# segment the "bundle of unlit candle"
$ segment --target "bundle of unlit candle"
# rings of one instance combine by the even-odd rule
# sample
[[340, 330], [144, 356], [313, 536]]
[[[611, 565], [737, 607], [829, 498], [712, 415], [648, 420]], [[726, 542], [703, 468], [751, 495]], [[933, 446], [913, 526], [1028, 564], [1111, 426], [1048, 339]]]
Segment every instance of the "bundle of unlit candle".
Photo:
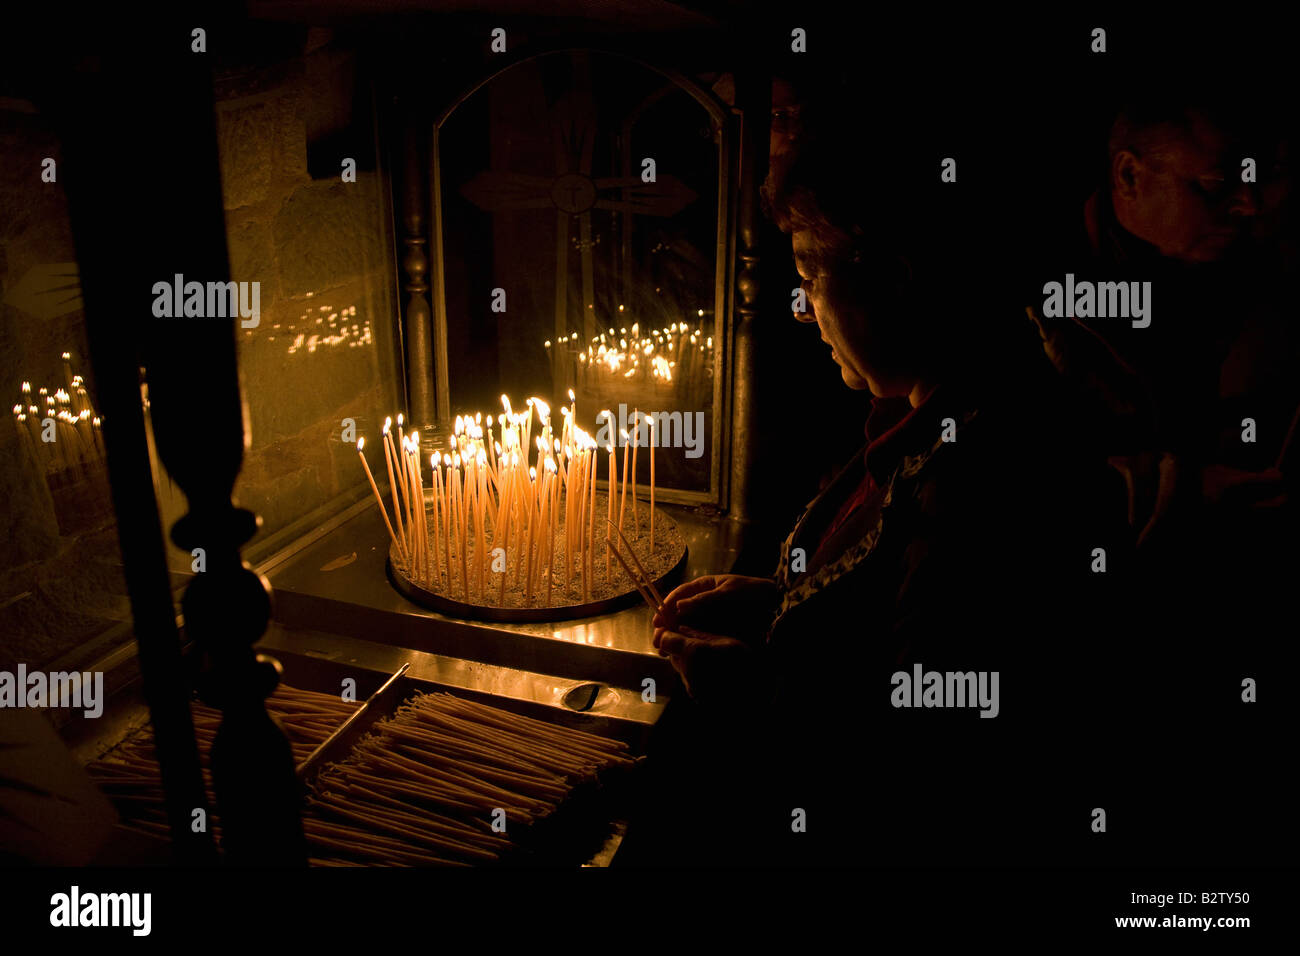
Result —
[[[313, 782], [302, 819], [313, 866], [489, 864], [509, 857], [532, 824], [557, 812], [577, 786], [594, 782], [604, 773], [634, 764], [624, 743], [440, 693], [416, 696], [388, 719], [377, 722], [346, 759], [323, 769]], [[165, 800], [151, 738], [140, 734], [86, 768], [117, 807], [127, 828], [167, 838]], [[291, 743], [295, 760], [301, 763], [358, 708], [333, 696], [281, 686], [267, 701], [267, 709], [279, 719]], [[207, 758], [220, 721], [220, 712], [197, 703], [192, 706], [210, 804], [216, 805]], [[220, 821], [213, 820], [212, 833], [220, 840]]]
[[[391, 418], [384, 423], [382, 441], [390, 488], [392, 519], [365, 455], [365, 438], [358, 441], [358, 454], [390, 535], [395, 562], [412, 581], [429, 590], [477, 605], [544, 607], [563, 605], [589, 602], [601, 584], [606, 596], [627, 584], [607, 542], [606, 523], [616, 527], [631, 547], [641, 546], [651, 571], [659, 570], [655, 552], [669, 543], [656, 529], [656, 418], [635, 413], [636, 430], [645, 432], [633, 441], [625, 429], [615, 435], [616, 421], [612, 411], [602, 411], [599, 442], [577, 425], [573, 390], [569, 390], [570, 405], [561, 409], [560, 436], [553, 435], [550, 406], [540, 398], [528, 398], [526, 410], [517, 413], [503, 394], [501, 416], [458, 416], [447, 452], [431, 454], [427, 474], [422, 464], [418, 433], [404, 434], [399, 414], [395, 442]], [[643, 438], [650, 460], [649, 508], [643, 523], [637, 504], [636, 455]], [[608, 491], [597, 501], [597, 472], [604, 463]], [[621, 483], [617, 448], [622, 441]]]

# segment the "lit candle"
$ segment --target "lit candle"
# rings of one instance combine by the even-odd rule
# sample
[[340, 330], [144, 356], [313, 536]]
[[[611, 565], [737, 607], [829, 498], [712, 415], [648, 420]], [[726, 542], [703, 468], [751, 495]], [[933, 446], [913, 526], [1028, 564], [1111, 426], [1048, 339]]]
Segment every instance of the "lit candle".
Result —
[[487, 457], [485, 452], [480, 450], [476, 459], [476, 469], [478, 476], [477, 499], [477, 523], [478, 527], [477, 544], [477, 561], [479, 576], [479, 591], [482, 596], [484, 591], [489, 558], [487, 553], [485, 520], [486, 514], [487, 482]]
[[620, 498], [618, 527], [621, 534], [627, 499], [628, 477], [629, 435], [625, 428], [620, 433], [623, 443], [624, 450], [622, 484]]
[[590, 502], [587, 518], [587, 535], [585, 548], [586, 560], [591, 566], [587, 568], [586, 583], [584, 590], [586, 600], [590, 600], [590, 587], [594, 582], [594, 523], [597, 473], [597, 447], [594, 442], [590, 451], [591, 462], [590, 467]]
[[[612, 524], [614, 515], [615, 490], [617, 485], [616, 442], [614, 438], [614, 419], [612, 411], [606, 410], [605, 414], [611, 437], [609, 446], [608, 457], [607, 486], [607, 518]], [[606, 551], [606, 583], [609, 584], [612, 576], [612, 551], [607, 538]]]
[[[543, 469], [540, 485], [542, 493], [538, 517], [536, 566], [538, 574], [546, 574], [544, 568], [547, 555], [546, 535], [549, 528], [549, 490], [550, 472]], [[534, 576], [530, 573], [528, 580], [528, 603], [530, 607], [533, 599]]]
[[463, 546], [462, 528], [460, 520], [459, 499], [460, 492], [459, 469], [460, 460], [458, 451], [451, 454], [450, 467], [448, 474], [448, 503], [452, 532], [452, 549], [455, 555], [461, 555]]
[[418, 536], [416, 524], [416, 507], [413, 475], [410, 462], [411, 456], [410, 439], [408, 435], [402, 442], [402, 449], [399, 461], [399, 481], [403, 482], [406, 523], [406, 532], [408, 540], [408, 555], [414, 565], [418, 563]]
[[440, 530], [439, 520], [440, 514], [440, 470], [438, 466], [438, 454], [434, 453], [430, 455], [431, 477], [431, 502], [433, 514], [433, 538], [431, 576], [431, 587], [437, 587], [440, 576], [440, 562], [439, 558]]
[[412, 540], [412, 551], [411, 551], [413, 579], [417, 581], [420, 579], [422, 554], [420, 546], [420, 513], [417, 483], [417, 478], [413, 462], [415, 457], [410, 437], [408, 436], [403, 462], [405, 477], [408, 487], [408, 493], [412, 503], [411, 524], [408, 530]]
[[634, 524], [634, 538], [639, 538], [639, 524], [637, 502], [637, 458], [641, 437], [641, 432], [639, 410], [634, 409], [632, 421], [633, 422], [635, 439], [632, 453], [631, 492], [632, 496], [631, 500]]
[[573, 552], [572, 539], [572, 533], [574, 526], [574, 497], [572, 493], [573, 480], [576, 474], [577, 465], [574, 459], [571, 447], [565, 446], [565, 456], [569, 462], [564, 490], [565, 512], [565, 541], [563, 583], [563, 587], [567, 591], [569, 584], [569, 575]]
[[530, 397], [526, 402], [527, 408], [525, 426], [521, 446], [525, 453], [525, 464], [527, 464], [526, 458], [528, 450], [531, 446], [531, 434], [533, 417], [534, 399]]
[[13, 411], [15, 423], [15, 429], [20, 435], [18, 440], [23, 447], [31, 453], [35, 451], [31, 447], [31, 437], [28, 431], [26, 423], [26, 415], [21, 404], [14, 404]]
[[503, 465], [506, 470], [507, 497], [502, 507], [505, 516], [503, 526], [503, 538], [502, 545], [506, 559], [501, 575], [498, 605], [505, 606], [505, 592], [508, 574], [509, 541], [512, 521], [514, 517], [513, 512], [517, 495], [518, 466], [517, 454], [512, 452], [508, 461], [503, 457]]
[[[455, 468], [456, 504], [456, 512], [458, 532], [458, 546], [465, 599], [469, 601], [470, 588], [468, 574], [468, 559], [469, 539], [468, 518], [466, 494], [468, 482], [462, 482], [460, 468], [461, 458], [458, 454], [452, 457]], [[468, 474], [468, 463], [466, 463], [466, 474]]]
[[380, 495], [363, 452], [364, 442], [364, 437], [358, 440], [357, 448], [359, 456], [386, 525], [394, 544], [397, 545], [397, 537], [389, 520]]
[[[386, 418], [382, 431], [383, 438], [382, 442], [384, 449], [386, 462], [398, 531], [399, 540], [404, 541], [405, 537], [405, 529], [402, 527], [398, 485], [395, 479], [393, 462], [394, 456], [391, 431], [391, 418]], [[405, 548], [399, 544], [399, 553], [405, 561]]]
[[95, 416], [92, 420], [95, 440], [99, 453], [101, 457], [106, 457], [106, 450], [104, 444], [102, 432], [102, 419]]
[[444, 553], [447, 582], [446, 591], [450, 595], [453, 584], [453, 566], [451, 558], [451, 543], [452, 539], [450, 493], [449, 487], [450, 481], [450, 457], [444, 454], [443, 461], [447, 468], [444, 482], [443, 472], [439, 472], [439, 492], [445, 536], [444, 541]]
[[525, 536], [525, 560], [520, 562], [524, 570], [524, 578], [525, 606], [531, 606], [532, 596], [532, 581], [534, 558], [534, 546], [538, 529], [538, 524], [535, 518], [534, 500], [530, 489], [527, 497], [528, 509], [527, 532]]
[[[464, 466], [462, 490], [461, 515], [465, 531], [462, 541], [462, 556], [466, 569], [470, 566], [469, 553], [475, 538], [474, 517], [475, 509], [475, 472], [476, 468], [475, 459], [468, 455], [469, 450], [467, 446], [462, 446], [463, 455], [462, 462]], [[469, 595], [469, 582], [467, 577], [466, 584], [466, 594]]]
[[402, 455], [406, 449], [406, 443], [403, 437], [392, 449], [393, 466], [398, 479], [397, 484], [403, 506], [398, 506], [395, 498], [395, 518], [398, 523], [402, 524], [402, 511], [406, 512], [406, 524], [400, 537], [403, 544], [403, 553], [409, 557], [411, 546], [410, 512], [409, 489], [407, 482], [402, 476], [400, 464]]
[[571, 480], [571, 488], [576, 496], [575, 510], [574, 545], [575, 557], [578, 563], [575, 575], [580, 600], [586, 592], [586, 566], [584, 557], [587, 472], [590, 457], [586, 450], [579, 448], [576, 469], [577, 480]]
[[428, 547], [422, 472], [419, 453], [419, 439], [418, 432], [413, 431], [410, 438], [412, 451], [410, 459], [413, 478], [413, 495], [416, 506], [418, 541], [417, 553], [421, 580], [428, 576]]
[[655, 519], [655, 495], [656, 491], [655, 470], [655, 449], [658, 440], [653, 413], [649, 413], [648, 419], [650, 442], [650, 508], [649, 527], [650, 541], [649, 554], [654, 555], [655, 537], [654, 533]]
[[545, 606], [550, 607], [550, 593], [554, 571], [554, 553], [556, 513], [558, 506], [558, 487], [557, 468], [553, 460], [548, 459], [549, 507], [547, 526], [547, 534], [548, 538], [547, 549], [548, 554], [547, 567]]

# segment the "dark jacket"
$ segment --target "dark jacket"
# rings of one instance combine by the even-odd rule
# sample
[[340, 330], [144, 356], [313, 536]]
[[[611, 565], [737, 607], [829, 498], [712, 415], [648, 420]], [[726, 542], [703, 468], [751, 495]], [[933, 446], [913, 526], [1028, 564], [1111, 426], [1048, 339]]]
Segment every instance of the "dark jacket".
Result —
[[[1117, 488], [1076, 454], [1069, 425], [1041, 392], [1023, 403], [975, 386], [940, 386], [900, 423], [872, 439], [810, 507], [785, 543], [776, 576], [784, 597], [767, 642], [774, 694], [771, 734], [784, 758], [776, 802], [806, 807], [821, 833], [791, 834], [780, 841], [790, 859], [820, 862], [891, 862], [898, 853], [935, 852], [939, 862], [958, 862], [977, 852], [984, 863], [1047, 856], [1088, 833], [1068, 829], [1077, 809], [1067, 805], [1063, 780], [1084, 771], [1078, 760], [1066, 760], [1101, 695], [1097, 623], [1114, 601], [1113, 574], [1122, 563], [1125, 540]], [[998, 716], [980, 717], [978, 709], [895, 707], [895, 673], [998, 672]], [[865, 480], [870, 490], [864, 502], [819, 549], [826, 527]], [[1105, 549], [1108, 573], [1094, 572], [1094, 548]], [[800, 548], [810, 561], [802, 574], [791, 569]]]

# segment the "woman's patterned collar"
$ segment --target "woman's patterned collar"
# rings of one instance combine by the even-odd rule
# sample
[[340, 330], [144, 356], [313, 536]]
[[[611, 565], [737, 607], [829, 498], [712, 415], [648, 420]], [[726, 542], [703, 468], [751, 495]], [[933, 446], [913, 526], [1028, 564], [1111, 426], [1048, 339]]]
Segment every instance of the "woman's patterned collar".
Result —
[[[882, 483], [883, 494], [878, 519], [862, 538], [836, 559], [823, 565], [813, 572], [792, 575], [790, 571], [790, 557], [793, 543], [805, 522], [802, 518], [783, 543], [776, 579], [782, 591], [782, 600], [774, 625], [789, 611], [863, 563], [875, 549], [894, 498], [899, 480], [914, 481], [944, 445], [954, 444], [945, 440], [941, 429], [930, 446], [918, 454], [903, 456]], [[959, 420], [954, 419], [959, 427], [974, 421], [978, 413], [973, 409], [962, 414]], [[819, 503], [820, 497], [809, 506], [803, 518]]]

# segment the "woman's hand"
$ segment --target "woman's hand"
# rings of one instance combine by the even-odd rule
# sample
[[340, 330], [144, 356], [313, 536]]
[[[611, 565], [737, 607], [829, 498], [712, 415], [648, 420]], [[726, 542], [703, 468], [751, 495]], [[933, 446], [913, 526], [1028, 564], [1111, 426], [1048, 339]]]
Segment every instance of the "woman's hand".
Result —
[[735, 575], [707, 575], [677, 587], [665, 597], [661, 609], [654, 615], [655, 647], [661, 647], [660, 633], [668, 629], [686, 634], [686, 629], [727, 635], [749, 644], [761, 642], [766, 635], [778, 608], [780, 591], [772, 579]]
[[740, 696], [748, 688], [752, 687], [752, 679], [756, 672], [756, 651], [740, 640], [683, 627], [681, 631], [657, 629], [656, 642], [662, 656], [669, 657], [674, 668], [681, 676], [687, 691], [693, 699], [710, 704], [725, 702]]

